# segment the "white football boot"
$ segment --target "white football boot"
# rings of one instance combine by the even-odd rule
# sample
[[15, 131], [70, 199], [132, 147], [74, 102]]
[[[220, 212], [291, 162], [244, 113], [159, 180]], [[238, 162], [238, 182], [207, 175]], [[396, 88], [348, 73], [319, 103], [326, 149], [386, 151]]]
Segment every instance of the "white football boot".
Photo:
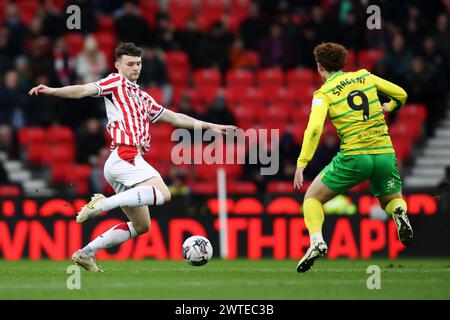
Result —
[[94, 195], [89, 203], [85, 205], [77, 215], [76, 218], [77, 223], [82, 223], [87, 220], [95, 217], [104, 211], [102, 210], [101, 203], [105, 196], [101, 194], [94, 194]]
[[407, 246], [412, 242], [413, 238], [413, 230], [411, 226], [405, 210], [401, 207], [400, 206], [395, 208], [392, 216], [397, 227], [397, 229], [398, 237], [403, 245]]
[[313, 266], [315, 259], [316, 259], [320, 257], [326, 256], [328, 252], [328, 248], [326, 243], [322, 241], [320, 241], [310, 246], [306, 253], [299, 262], [297, 266], [297, 272], [302, 273], [307, 271]]
[[72, 262], [88, 271], [97, 272], [104, 272], [97, 265], [95, 256], [90, 257], [82, 254], [81, 249], [72, 254]]

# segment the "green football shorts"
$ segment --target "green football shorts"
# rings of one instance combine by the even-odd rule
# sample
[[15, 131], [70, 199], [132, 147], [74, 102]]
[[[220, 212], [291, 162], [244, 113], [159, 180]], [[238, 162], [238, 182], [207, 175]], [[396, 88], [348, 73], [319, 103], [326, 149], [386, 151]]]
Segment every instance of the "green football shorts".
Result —
[[355, 186], [367, 180], [371, 181], [372, 193], [377, 197], [396, 193], [402, 190], [402, 183], [399, 174], [395, 153], [375, 154], [347, 155], [342, 155], [340, 151], [325, 168], [321, 171], [320, 176], [321, 180], [327, 187], [340, 194], [345, 192]]

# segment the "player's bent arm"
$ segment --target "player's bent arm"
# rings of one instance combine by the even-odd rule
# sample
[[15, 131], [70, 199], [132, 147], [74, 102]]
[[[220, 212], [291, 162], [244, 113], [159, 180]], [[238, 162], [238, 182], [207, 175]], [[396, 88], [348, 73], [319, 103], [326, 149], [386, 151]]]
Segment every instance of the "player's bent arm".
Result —
[[391, 99], [386, 105], [386, 111], [390, 112], [397, 110], [404, 105], [407, 99], [407, 94], [405, 90], [399, 86], [393, 83], [372, 74], [371, 76], [375, 83], [378, 93], [387, 97]]
[[42, 84], [30, 90], [29, 94], [31, 95], [36, 94], [34, 95], [42, 94], [54, 96], [62, 98], [79, 99], [86, 97], [92, 96], [98, 93], [98, 88], [92, 83], [88, 83], [83, 85], [74, 85], [57, 88], [48, 87]]
[[308, 124], [304, 134], [302, 146], [300, 154], [297, 161], [297, 168], [305, 168], [310, 160], [312, 159], [317, 148], [323, 129], [323, 127], [328, 110], [328, 103], [324, 98], [319, 96], [313, 99], [312, 108]]

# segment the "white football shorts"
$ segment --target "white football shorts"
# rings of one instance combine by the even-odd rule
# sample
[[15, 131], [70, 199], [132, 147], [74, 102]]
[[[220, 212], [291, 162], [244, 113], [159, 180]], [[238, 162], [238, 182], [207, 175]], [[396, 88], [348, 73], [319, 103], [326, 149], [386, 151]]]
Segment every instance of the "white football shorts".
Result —
[[147, 180], [156, 176], [160, 176], [159, 172], [143, 159], [141, 154], [136, 147], [130, 146], [122, 146], [122, 145], [115, 148], [105, 163], [104, 168], [104, 175], [106, 179], [115, 191], [117, 193], [123, 192], [133, 187], [139, 183]]

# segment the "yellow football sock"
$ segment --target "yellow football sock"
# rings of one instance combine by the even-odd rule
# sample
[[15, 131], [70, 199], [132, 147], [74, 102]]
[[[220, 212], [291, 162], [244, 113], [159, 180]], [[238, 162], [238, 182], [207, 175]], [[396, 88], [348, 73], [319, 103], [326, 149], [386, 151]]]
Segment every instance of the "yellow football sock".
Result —
[[407, 209], [407, 205], [405, 201], [401, 198], [397, 198], [392, 200], [386, 205], [385, 210], [385, 212], [390, 215], [392, 215], [394, 211], [394, 207], [395, 208], [399, 206], [402, 207], [405, 211], [406, 213]]
[[303, 206], [303, 211], [305, 219], [305, 223], [308, 229], [310, 235], [317, 232], [321, 233], [322, 226], [324, 221], [324, 213], [322, 203], [316, 199], [312, 198], [309, 198], [304, 201]]

